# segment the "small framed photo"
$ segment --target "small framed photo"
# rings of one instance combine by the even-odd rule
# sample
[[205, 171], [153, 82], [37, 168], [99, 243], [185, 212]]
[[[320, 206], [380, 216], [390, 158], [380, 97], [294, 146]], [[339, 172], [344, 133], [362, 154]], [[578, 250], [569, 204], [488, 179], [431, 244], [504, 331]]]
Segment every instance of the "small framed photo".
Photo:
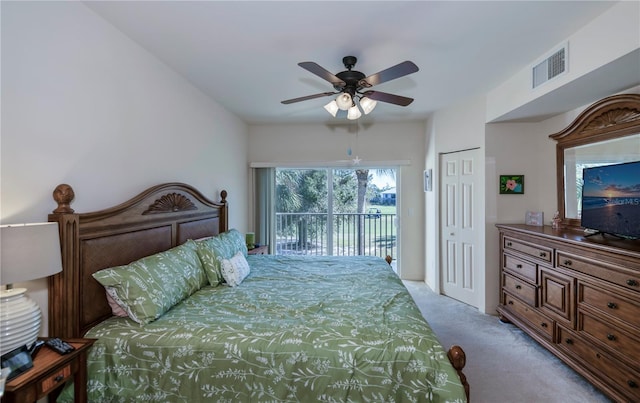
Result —
[[525, 221], [526, 226], [527, 225], [538, 226], [543, 226], [544, 224], [544, 216], [543, 212], [535, 212], [528, 211], [526, 212]]
[[500, 175], [499, 186], [499, 194], [524, 194], [524, 175]]

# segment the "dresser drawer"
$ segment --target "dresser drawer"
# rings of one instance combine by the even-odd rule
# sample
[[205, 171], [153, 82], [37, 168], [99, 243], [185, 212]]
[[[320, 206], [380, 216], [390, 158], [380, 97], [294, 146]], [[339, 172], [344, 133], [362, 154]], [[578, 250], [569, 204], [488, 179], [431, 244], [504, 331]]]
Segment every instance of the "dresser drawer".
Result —
[[503, 273], [502, 278], [502, 282], [504, 290], [515, 296], [516, 296], [533, 307], [537, 307], [537, 287], [525, 281], [511, 275], [507, 273]]
[[577, 271], [621, 286], [635, 291], [640, 292], [640, 272], [617, 265], [609, 263], [589, 260], [573, 254], [561, 251], [557, 251], [556, 261], [557, 266]]
[[537, 265], [507, 254], [503, 254], [503, 259], [504, 269], [516, 275], [529, 280], [534, 283], [537, 283]]
[[503, 248], [506, 250], [516, 251], [542, 262], [547, 263], [552, 263], [553, 254], [553, 250], [540, 245], [533, 244], [520, 240], [506, 236], [504, 236], [503, 243]]
[[637, 365], [640, 365], [640, 340], [632, 336], [632, 334], [624, 330], [622, 326], [617, 326], [587, 312], [578, 311], [578, 330], [583, 332], [598, 340], [599, 342], [624, 356]]
[[621, 293], [617, 294], [611, 291], [579, 281], [578, 284], [578, 305], [584, 305], [595, 309], [601, 312], [605, 315], [614, 317], [632, 326], [640, 328], [640, 301], [627, 298]]
[[618, 390], [632, 401], [640, 401], [640, 374], [629, 367], [610, 357], [609, 355], [597, 348], [574, 333], [558, 325], [558, 347], [574, 357], [574, 361], [583, 362], [587, 364], [589, 369], [596, 372], [602, 378], [609, 379], [611, 383], [615, 384]]
[[553, 340], [555, 323], [544, 315], [538, 312], [533, 308], [507, 293], [503, 293], [504, 307], [527, 322], [535, 329], [544, 336], [550, 340]]

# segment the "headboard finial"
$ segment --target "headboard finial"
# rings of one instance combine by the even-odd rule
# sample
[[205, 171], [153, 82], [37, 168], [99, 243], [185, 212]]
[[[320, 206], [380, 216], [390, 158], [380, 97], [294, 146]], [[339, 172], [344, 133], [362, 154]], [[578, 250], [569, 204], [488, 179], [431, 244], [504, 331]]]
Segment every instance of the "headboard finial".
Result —
[[70, 204], [73, 200], [75, 196], [74, 192], [71, 186], [67, 184], [59, 184], [53, 192], [53, 199], [57, 202], [58, 206], [52, 213], [73, 213], [74, 211], [70, 206]]
[[223, 204], [227, 202], [226, 200], [227, 196], [227, 192], [226, 190], [222, 190], [220, 194], [221, 196], [221, 203], [223, 203]]

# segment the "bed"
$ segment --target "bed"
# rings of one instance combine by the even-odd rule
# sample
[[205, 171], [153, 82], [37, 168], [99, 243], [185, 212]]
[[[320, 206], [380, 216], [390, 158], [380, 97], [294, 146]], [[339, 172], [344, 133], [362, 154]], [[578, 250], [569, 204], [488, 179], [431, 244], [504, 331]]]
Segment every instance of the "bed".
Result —
[[188, 402], [199, 401], [340, 401], [468, 401], [469, 388], [463, 373], [465, 354], [457, 345], [445, 352], [401, 281], [383, 258], [360, 256], [347, 257], [247, 255], [243, 236], [228, 226], [227, 192], [221, 191], [221, 200], [215, 203], [187, 184], [169, 183], [152, 187], [118, 206], [96, 212], [79, 214], [72, 210], [73, 188], [60, 184], [53, 193], [58, 206], [48, 219], [59, 223], [63, 256], [63, 272], [49, 279], [49, 334], [66, 338], [84, 337], [97, 339], [87, 357], [88, 369], [87, 393], [91, 402], [118, 401]]

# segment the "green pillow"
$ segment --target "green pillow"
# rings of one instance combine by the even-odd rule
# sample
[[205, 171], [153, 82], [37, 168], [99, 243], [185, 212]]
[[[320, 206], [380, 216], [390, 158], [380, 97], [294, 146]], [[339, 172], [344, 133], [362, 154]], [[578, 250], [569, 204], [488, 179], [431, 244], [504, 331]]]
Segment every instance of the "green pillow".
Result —
[[213, 237], [207, 238], [197, 241], [197, 252], [200, 257], [203, 267], [210, 284], [215, 287], [224, 281], [221, 268], [221, 261], [227, 259], [231, 259], [236, 253], [240, 252], [246, 257], [248, 254], [245, 238], [237, 229], [232, 229]]
[[108, 294], [126, 311], [129, 317], [140, 324], [150, 323], [161, 316], [175, 305], [183, 300], [207, 284], [207, 278], [198, 255], [196, 242], [189, 240], [184, 244], [173, 248], [141, 259], [124, 266], [120, 266], [102, 270], [93, 274], [94, 278], [104, 286]]

